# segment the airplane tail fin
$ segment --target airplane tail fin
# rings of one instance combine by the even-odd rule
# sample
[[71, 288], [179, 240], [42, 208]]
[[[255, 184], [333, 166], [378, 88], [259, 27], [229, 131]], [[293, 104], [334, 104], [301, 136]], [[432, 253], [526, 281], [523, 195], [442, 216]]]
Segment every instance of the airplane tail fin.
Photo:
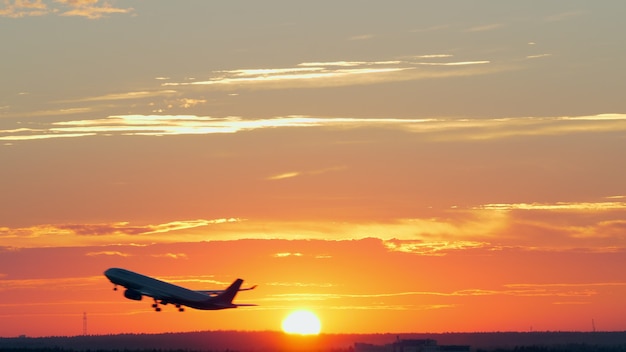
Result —
[[[215, 296], [210, 298], [210, 301], [214, 308], [212, 309], [217, 309], [236, 308], [240, 306], [256, 306], [256, 304], [235, 304], [232, 302], [238, 292], [242, 290], [249, 290], [252, 288], [242, 289], [240, 288], [243, 282], [243, 279], [237, 279], [226, 289], [221, 292]], [[211, 290], [206, 292], [212, 292]]]
[[221, 294], [218, 297], [221, 301], [231, 303], [234, 298], [239, 290], [243, 282], [243, 280], [241, 279], [237, 279]]
[[226, 308], [234, 308], [238, 305], [231, 303], [238, 292], [243, 282], [243, 279], [237, 279], [225, 290], [214, 298], [213, 301], [216, 305]]

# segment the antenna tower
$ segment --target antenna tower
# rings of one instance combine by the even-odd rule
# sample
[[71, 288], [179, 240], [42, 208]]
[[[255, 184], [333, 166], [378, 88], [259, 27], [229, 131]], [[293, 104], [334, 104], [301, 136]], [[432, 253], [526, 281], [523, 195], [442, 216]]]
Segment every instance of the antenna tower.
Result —
[[87, 317], [86, 312], [83, 312], [83, 336], [86, 336], [87, 334]]

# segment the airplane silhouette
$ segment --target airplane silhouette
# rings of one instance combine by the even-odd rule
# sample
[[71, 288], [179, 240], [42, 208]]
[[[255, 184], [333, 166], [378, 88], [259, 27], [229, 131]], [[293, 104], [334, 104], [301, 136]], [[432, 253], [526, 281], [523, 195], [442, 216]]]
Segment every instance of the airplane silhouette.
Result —
[[124, 297], [133, 300], [141, 300], [143, 296], [148, 296], [154, 299], [152, 306], [157, 312], [161, 311], [159, 305], [174, 304], [180, 312], [184, 311], [183, 306], [203, 310], [215, 310], [232, 308], [236, 308], [242, 306], [256, 306], [256, 304], [236, 304], [232, 303], [235, 296], [239, 291], [252, 290], [257, 285], [247, 288], [240, 288], [243, 282], [243, 279], [236, 279], [229, 287], [224, 290], [192, 290], [166, 282], [128, 270], [120, 268], [109, 268], [103, 274], [115, 285], [113, 290], [117, 290], [117, 285], [125, 287]]

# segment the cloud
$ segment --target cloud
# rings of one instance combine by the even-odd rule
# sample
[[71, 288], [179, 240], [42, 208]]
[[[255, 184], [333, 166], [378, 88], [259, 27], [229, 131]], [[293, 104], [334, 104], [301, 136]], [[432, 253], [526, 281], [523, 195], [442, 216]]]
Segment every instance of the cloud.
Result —
[[[507, 296], [524, 297], [548, 297], [561, 298], [565, 297], [576, 298], [588, 298], [599, 294], [599, 291], [593, 288], [607, 288], [605, 284], [586, 284], [570, 285], [566, 284], [556, 285], [518, 285], [514, 284], [506, 285], [495, 289], [473, 288], [462, 289], [451, 291], [408, 291], [373, 293], [361, 293], [357, 294], [345, 293], [284, 293], [274, 294], [267, 296], [266, 300], [289, 301], [307, 300], [308, 301], [321, 301], [347, 299], [351, 301], [374, 298], [379, 299], [418, 296], [451, 297]], [[615, 285], [624, 286], [623, 282]], [[386, 304], [383, 300], [381, 304]]]
[[212, 224], [219, 224], [231, 222], [236, 222], [240, 220], [232, 218], [229, 219], [224, 218], [222, 219], [207, 220], [201, 219], [197, 220], [177, 221], [156, 225], [149, 226], [149, 231], [146, 231], [145, 234], [151, 234], [164, 233], [182, 230], [206, 226]]
[[482, 61], [470, 61], [452, 62], [442, 63], [428, 62], [424, 62], [416, 63], [417, 65], [434, 66], [457, 66], [476, 65], [489, 64], [490, 62], [491, 61], [484, 60]]
[[133, 235], [138, 235], [146, 232], [152, 227], [146, 226], [129, 226], [129, 223], [125, 222], [117, 222], [119, 223], [103, 224], [67, 224], [55, 226], [56, 230], [62, 231], [67, 230], [68, 233], [72, 233], [81, 236], [102, 236], [118, 234]]
[[89, 252], [84, 255], [89, 256], [112, 256], [129, 257], [133, 255], [126, 253], [125, 253], [118, 251], [100, 251], [96, 252]]
[[451, 25], [436, 25], [428, 27], [416, 29], [409, 31], [415, 33], [420, 33], [431, 32], [442, 31], [451, 28]]
[[605, 133], [619, 131], [626, 131], [626, 114], [596, 114], [598, 115], [576, 116], [530, 117], [499, 118], [491, 119], [439, 119], [428, 123], [405, 125], [406, 129], [418, 133], [431, 135], [433, 139], [443, 141], [452, 140], [456, 141], [463, 140], [490, 140], [510, 138], [518, 138], [526, 136], [548, 136], [572, 134]]
[[8, 0], [4, 0], [4, 8], [0, 8], [0, 17], [19, 18], [25, 17], [42, 16], [48, 14], [50, 10], [48, 8], [46, 4], [41, 0], [16, 0], [12, 1]]
[[187, 109], [193, 107], [197, 105], [205, 104], [207, 101], [206, 99], [196, 99], [186, 98], [182, 98], [177, 100], [178, 104], [177, 103], [178, 107]]
[[[526, 243], [525, 248], [533, 250], [582, 250], [600, 253], [618, 253], [624, 250], [626, 243], [626, 221], [623, 220], [626, 213], [626, 202], [610, 201], [599, 201], [597, 202], [573, 202], [490, 204], [474, 207], [477, 211], [499, 212], [506, 216], [507, 222], [506, 230], [501, 232], [501, 241], [514, 240], [515, 236], [510, 234], [521, 233], [526, 235], [517, 239], [519, 244]], [[541, 241], [541, 248], [532, 247], [529, 243]], [[546, 221], [557, 217], [560, 221]], [[611, 200], [622, 199], [612, 197]]]
[[[274, 259], [275, 258], [279, 258], [296, 257], [302, 257], [305, 255], [299, 252], [280, 252], [273, 254]], [[329, 255], [313, 255], [315, 256], [311, 256], [315, 259], [329, 259], [333, 257]]]
[[[473, 60], [453, 61], [451, 55], [429, 55], [427, 56], [415, 56], [407, 60], [306, 62], [298, 64], [294, 67], [241, 69], [214, 71], [208, 79], [192, 80], [181, 82], [166, 82], [161, 85], [165, 87], [183, 87], [202, 86], [206, 88], [211, 87], [231, 87], [258, 89], [313, 88], [317, 87], [348, 86], [414, 80], [430, 78], [488, 74], [505, 68], [492, 66], [490, 60]], [[443, 61], [427, 63], [420, 61], [426, 59], [439, 59]]]
[[161, 96], [168, 96], [177, 93], [175, 90], [157, 90], [155, 91], [137, 91], [118, 93], [109, 94], [98, 96], [82, 98], [83, 99], [66, 100], [61, 102], [91, 102], [108, 101], [127, 100], [142, 99]]
[[500, 28], [503, 27], [503, 24], [496, 23], [494, 24], [490, 24], [472, 27], [468, 29], [467, 28], [467, 32], [482, 32], [495, 30]]
[[163, 254], [156, 254], [152, 255], [152, 257], [159, 258], [180, 259], [188, 259], [188, 258], [187, 254], [183, 253], [167, 253]]
[[331, 306], [327, 309], [338, 310], [352, 310], [350, 311], [359, 310], [376, 310], [388, 311], [392, 310], [399, 311], [415, 311], [436, 310], [441, 309], [454, 308], [458, 306], [455, 304], [415, 304], [393, 305], [377, 303], [376, 304], [360, 305], [345, 304], [338, 306]]
[[[199, 242], [207, 240], [208, 236], [213, 240], [263, 239], [358, 240], [372, 239], [382, 251], [408, 253], [418, 256], [431, 257], [453, 255], [464, 253], [480, 255], [491, 255], [496, 251], [526, 252], [623, 253], [626, 249], [626, 203], [608, 202], [604, 200], [598, 202], [542, 204], [538, 206], [491, 204], [433, 210], [429, 217], [403, 218], [377, 222], [295, 221], [276, 221], [227, 218], [208, 220], [203, 219], [167, 222], [162, 224], [132, 224], [125, 222], [97, 224], [71, 224], [41, 225], [23, 228], [0, 228], [0, 238], [5, 250], [20, 248], [109, 245], [114, 244], [145, 244], [154, 243]], [[317, 256], [296, 250], [283, 250], [269, 254], [277, 258], [305, 256], [312, 259], [326, 259], [335, 254], [323, 251]], [[121, 255], [114, 250], [98, 255]], [[173, 257], [182, 258], [175, 251]]]
[[[224, 219], [175, 221], [163, 224], [131, 225], [127, 222], [122, 222], [99, 224], [71, 224], [41, 225], [25, 228], [10, 228], [4, 227], [0, 228], [0, 241], [7, 247], [25, 248], [42, 247], [82, 246], [97, 245], [108, 245], [114, 243], [152, 243], [157, 235], [162, 242], [173, 242], [180, 241], [180, 232], [207, 226], [238, 222], [242, 220], [222, 218]], [[89, 255], [116, 255], [125, 256], [124, 253], [113, 251], [105, 251], [103, 252], [93, 252]], [[170, 234], [174, 237], [169, 238]]]
[[93, 107], [75, 107], [73, 108], [51, 109], [45, 110], [41, 110], [19, 113], [11, 113], [10, 116], [16, 118], [30, 118], [35, 117], [58, 116], [63, 116], [70, 115], [83, 114], [88, 113], [93, 111]]
[[[626, 287], [626, 282], [591, 282], [587, 283], [545, 283], [537, 284], [529, 283], [509, 284], [503, 285], [510, 290], [511, 294], [523, 296], [539, 296], [562, 297], [569, 297], [584, 298], [597, 295], [601, 292], [614, 290], [616, 288], [621, 288]], [[557, 301], [552, 304], [586, 304], [589, 302], [579, 301], [571, 302]]]
[[553, 55], [551, 54], [538, 54], [534, 55], [529, 55], [525, 57], [528, 59], [535, 59], [549, 57]]
[[570, 11], [559, 13], [549, 16], [545, 19], [548, 22], [556, 22], [569, 20], [583, 16], [586, 13], [580, 10], [573, 10], [575, 11]]
[[[402, 63], [402, 61], [395, 60], [393, 61], [374, 61], [370, 62], [366, 61], [341, 61], [319, 62], [306, 62], [298, 64], [297, 66], [302, 67], [313, 67], [317, 70], [323, 70], [323, 66], [332, 67], [354, 67], [365, 66], [388, 65], [398, 65]], [[292, 68], [287, 70], [293, 70]]]
[[77, 288], [91, 285], [102, 281], [102, 276], [92, 276], [90, 277], [75, 277], [63, 278], [63, 277], [39, 279], [18, 279], [10, 280], [2, 279], [0, 287], [0, 292], [3, 291], [21, 289], [37, 289], [41, 291], [52, 290], [66, 290], [72, 288]]
[[324, 174], [330, 172], [343, 170], [347, 167], [339, 166], [337, 167], [326, 168], [322, 169], [309, 171], [298, 172], [300, 171], [287, 172], [274, 175], [267, 177], [267, 180], [279, 180], [292, 178], [305, 175], [317, 175]]
[[574, 287], [572, 288], [589, 287], [626, 287], [626, 282], [597, 282], [593, 283], [543, 283], [539, 284], [533, 283], [526, 283], [506, 284], [505, 287], [520, 288], [567, 288]]
[[[57, 138], [74, 138], [101, 135], [128, 135], [151, 136], [235, 133], [262, 129], [319, 127], [332, 128], [377, 128], [394, 129], [419, 134], [434, 141], [488, 140], [531, 136], [600, 133], [626, 131], [626, 114], [600, 114], [584, 116], [527, 117], [484, 119], [408, 118], [359, 118], [292, 116], [258, 119], [246, 119], [239, 117], [216, 118], [208, 116], [184, 115], [115, 115], [100, 119], [78, 120], [45, 123], [41, 122], [34, 128], [17, 128], [0, 130], [0, 141], [21, 141]], [[275, 179], [287, 178], [302, 175], [297, 170], [269, 177]]]
[[302, 257], [303, 255], [304, 254], [300, 253], [282, 252], [278, 253], [276, 253], [272, 256], [276, 258], [297, 257]]
[[298, 176], [302, 173], [298, 172], [286, 172], [288, 173], [283, 173], [271, 176], [266, 179], [271, 180], [280, 180], [284, 179], [291, 178]]
[[299, 282], [269, 282], [264, 284], [265, 285], [269, 286], [290, 287], [314, 287], [327, 288], [336, 286], [330, 283], [323, 283]]
[[52, 1], [36, 0], [4, 0], [4, 8], [0, 8], [0, 17], [20, 18], [24, 17], [41, 16], [52, 14], [62, 16], [74, 16], [83, 17], [91, 19], [99, 19], [114, 14], [127, 14], [132, 12], [133, 8], [120, 8], [112, 6], [109, 2], [100, 3], [99, 0], [56, 0]]
[[453, 251], [461, 251], [469, 249], [492, 248], [494, 247], [487, 242], [467, 241], [441, 241], [405, 240], [392, 239], [390, 240], [384, 241], [384, 245], [388, 250], [393, 251], [410, 253], [422, 255], [443, 256]]
[[132, 12], [133, 8], [116, 8], [105, 2], [100, 6], [98, 6], [98, 0], [56, 0], [56, 2], [69, 6], [71, 8], [60, 14], [63, 16], [72, 16], [85, 17], [91, 19], [98, 19], [113, 14], [126, 14]]
[[246, 120], [238, 117], [215, 118], [206, 116], [184, 115], [119, 115], [100, 119], [54, 122], [49, 125], [39, 129], [24, 129], [0, 130], [0, 140], [18, 140], [54, 138], [103, 134], [136, 135], [151, 135], [155, 136], [227, 133], [233, 133], [267, 128], [335, 126], [342, 127], [356, 127], [368, 125], [382, 125], [425, 121], [421, 119], [408, 120], [394, 119], [362, 119], [340, 118], [321, 118], [301, 116], [292, 116], [266, 119]]
[[530, 211], [534, 210], [551, 211], [570, 211], [583, 212], [587, 213], [593, 211], [626, 210], [626, 202], [558, 202], [554, 203], [515, 203], [509, 204], [505, 203], [499, 204], [487, 204], [479, 206], [477, 209], [495, 210], [503, 210], [507, 211], [514, 210], [526, 210]]

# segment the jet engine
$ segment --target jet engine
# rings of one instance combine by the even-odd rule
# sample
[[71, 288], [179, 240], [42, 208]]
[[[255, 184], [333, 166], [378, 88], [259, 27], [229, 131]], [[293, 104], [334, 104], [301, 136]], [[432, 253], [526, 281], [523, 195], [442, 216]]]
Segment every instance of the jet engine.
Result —
[[134, 300], [140, 300], [142, 299], [142, 295], [140, 292], [130, 289], [126, 289], [124, 293], [124, 296], [129, 299]]

